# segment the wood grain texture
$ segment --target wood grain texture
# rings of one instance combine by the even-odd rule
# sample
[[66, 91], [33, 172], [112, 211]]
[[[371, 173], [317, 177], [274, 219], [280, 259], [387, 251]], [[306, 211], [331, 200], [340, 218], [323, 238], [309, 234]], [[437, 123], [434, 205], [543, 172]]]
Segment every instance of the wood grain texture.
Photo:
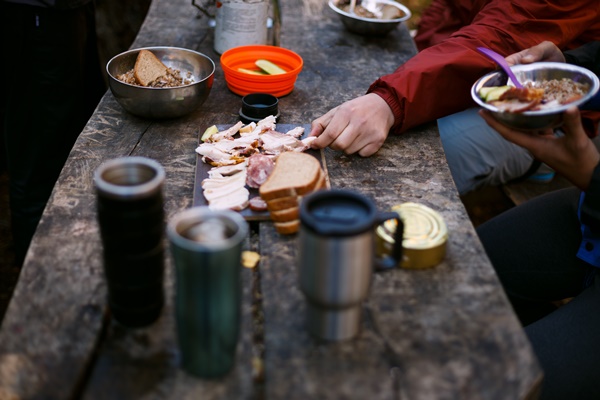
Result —
[[[200, 51], [215, 60], [217, 67], [212, 93], [201, 108], [190, 115], [172, 120], [145, 120], [126, 113], [108, 91], [79, 138], [58, 181], [35, 236], [0, 330], [0, 396], [28, 399], [134, 399], [260, 399], [264, 398], [309, 399], [518, 399], [533, 394], [543, 375], [460, 201], [450, 175], [435, 125], [426, 125], [389, 139], [374, 157], [362, 158], [328, 150], [323, 152], [331, 187], [353, 189], [371, 197], [382, 211], [405, 201], [416, 201], [441, 212], [450, 232], [445, 261], [433, 269], [417, 271], [397, 270], [375, 275], [369, 299], [365, 305], [362, 331], [356, 339], [338, 343], [320, 343], [307, 334], [304, 323], [304, 300], [296, 283], [297, 236], [279, 236], [270, 221], [254, 223], [245, 247], [262, 254], [258, 268], [243, 271], [244, 294], [242, 326], [235, 369], [223, 379], [207, 380], [192, 377], [180, 368], [173, 310], [173, 266], [168, 253], [165, 258], [167, 303], [159, 320], [145, 329], [125, 329], [111, 320], [107, 307], [92, 177], [100, 163], [119, 156], [136, 155], [154, 158], [165, 167], [167, 178], [164, 188], [166, 218], [192, 205], [198, 136], [212, 124], [236, 123], [242, 98], [228, 91], [212, 42], [212, 31], [188, 0], [154, 0], [133, 47], [171, 45]], [[305, 63], [292, 94], [279, 99], [280, 124], [306, 124], [341, 103], [365, 93], [371, 81], [392, 71], [417, 53], [405, 25], [383, 38], [368, 38], [348, 33], [322, 0], [284, 0], [281, 45], [301, 54]]]

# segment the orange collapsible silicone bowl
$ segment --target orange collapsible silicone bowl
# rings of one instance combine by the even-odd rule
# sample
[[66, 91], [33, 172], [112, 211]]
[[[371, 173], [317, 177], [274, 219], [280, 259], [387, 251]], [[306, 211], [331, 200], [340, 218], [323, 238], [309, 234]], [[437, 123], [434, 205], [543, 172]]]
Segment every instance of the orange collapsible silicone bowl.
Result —
[[[298, 75], [301, 71], [303, 66], [303, 60], [297, 53], [284, 48], [266, 45], [249, 45], [232, 48], [222, 53], [220, 60], [227, 85], [232, 92], [242, 96], [252, 93], [266, 93], [280, 98], [290, 93], [293, 89]], [[238, 71], [239, 68], [254, 70], [260, 69], [254, 63], [260, 59], [268, 60], [284, 69], [287, 73], [276, 75], [256, 75]]]

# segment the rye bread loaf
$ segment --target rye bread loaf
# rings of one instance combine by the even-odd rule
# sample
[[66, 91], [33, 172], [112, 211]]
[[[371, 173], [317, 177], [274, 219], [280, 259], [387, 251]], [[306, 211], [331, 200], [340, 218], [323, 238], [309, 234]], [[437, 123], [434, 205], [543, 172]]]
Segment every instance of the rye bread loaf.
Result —
[[162, 76], [167, 75], [167, 68], [150, 50], [141, 50], [138, 55], [136, 61], [134, 68], [134, 75], [136, 82], [143, 86], [147, 86]]

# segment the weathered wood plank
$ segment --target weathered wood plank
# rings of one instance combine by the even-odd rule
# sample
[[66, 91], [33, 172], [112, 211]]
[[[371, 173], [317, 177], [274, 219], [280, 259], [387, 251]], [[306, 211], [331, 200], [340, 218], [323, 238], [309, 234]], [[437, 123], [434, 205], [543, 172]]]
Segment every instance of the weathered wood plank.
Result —
[[282, 237], [277, 234], [272, 223], [261, 224], [261, 252], [264, 256], [260, 266], [265, 320], [265, 378], [268, 384], [266, 390], [267, 398], [296, 399], [318, 398], [323, 399], [364, 399], [368, 398], [387, 399], [397, 398], [394, 385], [388, 374], [391, 366], [382, 355], [386, 353], [385, 343], [364, 323], [360, 338], [336, 343], [323, 343], [311, 337], [306, 330], [305, 317], [305, 300], [298, 287], [297, 276], [297, 236]]
[[[165, 209], [168, 217], [192, 204], [198, 134], [210, 125], [236, 123], [241, 99], [227, 89], [217, 55], [212, 48], [212, 32], [187, 0], [154, 0], [134, 46], [171, 45], [199, 50], [215, 60], [217, 67], [212, 93], [201, 109], [177, 120], [151, 121], [128, 115], [108, 92], [76, 144], [47, 207], [0, 330], [0, 392], [27, 398], [148, 398], [332, 398], [521, 398], [542, 375], [455, 191], [434, 126], [421, 127], [400, 137], [390, 138], [378, 155], [367, 159], [327, 150], [325, 156], [332, 186], [357, 190], [373, 198], [382, 210], [407, 200], [423, 203], [441, 212], [450, 230], [446, 261], [429, 271], [393, 271], [388, 274], [376, 274], [359, 339], [329, 345], [316, 342], [305, 332], [303, 314], [304, 300], [297, 287], [295, 267], [297, 238], [278, 236], [270, 222], [260, 223], [258, 235], [251, 236], [246, 247], [262, 252], [263, 258], [257, 271], [244, 270], [244, 297], [242, 331], [235, 370], [222, 380], [210, 381], [191, 377], [180, 369], [173, 313], [173, 264], [167, 255], [165, 286], [168, 300], [160, 320], [146, 329], [126, 330], [112, 322], [107, 314], [92, 174], [102, 161], [124, 155], [141, 155], [156, 159], [166, 168]], [[307, 124], [331, 108], [365, 92], [372, 81], [409, 59], [416, 51], [405, 26], [382, 38], [367, 38], [348, 33], [321, 0], [284, 0], [281, 45], [300, 53], [305, 63], [293, 93], [280, 99], [281, 124]]]
[[[490, 399], [525, 398], [533, 383], [540, 376], [536, 361], [518, 322], [507, 303], [497, 278], [492, 270], [455, 190], [449, 185], [452, 181], [447, 166], [438, 164], [443, 154], [436, 129], [432, 128], [389, 139], [379, 153], [370, 158], [351, 157], [327, 151], [327, 163], [332, 186], [358, 191], [374, 199], [382, 210], [406, 201], [423, 203], [439, 211], [446, 221], [450, 234], [445, 262], [430, 270], [398, 270], [375, 274], [361, 335], [353, 341], [326, 345], [315, 341], [308, 336], [303, 322], [304, 300], [297, 287], [296, 273], [297, 259], [295, 238], [279, 239], [268, 226], [261, 226], [261, 239], [267, 259], [261, 266], [265, 310], [267, 379], [280, 383], [267, 386], [268, 394], [274, 398], [302, 399], [313, 396], [317, 386], [320, 398], [394, 398], [427, 399], [485, 398]], [[405, 146], [413, 147], [415, 152], [406, 151]], [[351, 383], [346, 379], [349, 375], [354, 377]], [[294, 368], [283, 368], [286, 363]]]

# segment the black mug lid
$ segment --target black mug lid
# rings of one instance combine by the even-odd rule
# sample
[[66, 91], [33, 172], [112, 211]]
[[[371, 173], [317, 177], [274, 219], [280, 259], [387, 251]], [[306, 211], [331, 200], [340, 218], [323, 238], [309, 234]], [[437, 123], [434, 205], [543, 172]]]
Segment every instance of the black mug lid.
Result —
[[253, 122], [257, 122], [271, 115], [277, 117], [279, 116], [278, 103], [278, 98], [270, 94], [262, 93], [252, 93], [242, 97], [242, 105], [239, 113], [242, 121], [246, 123]]
[[377, 211], [374, 203], [368, 198], [358, 193], [347, 190], [338, 189], [336, 190], [324, 190], [312, 193], [303, 199], [300, 206], [300, 219], [302, 226], [309, 229], [319, 235], [328, 236], [352, 236], [363, 233], [373, 228], [376, 221]]

